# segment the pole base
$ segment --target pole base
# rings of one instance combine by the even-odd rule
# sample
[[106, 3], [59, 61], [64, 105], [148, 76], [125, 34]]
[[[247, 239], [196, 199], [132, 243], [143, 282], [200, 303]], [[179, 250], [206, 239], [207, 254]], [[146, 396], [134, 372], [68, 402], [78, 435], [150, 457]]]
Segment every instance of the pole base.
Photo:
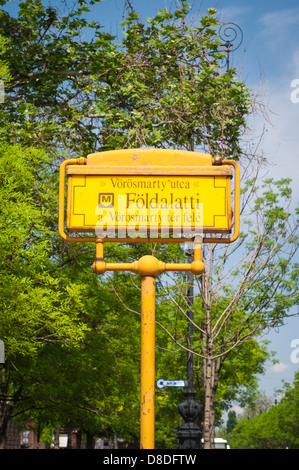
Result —
[[185, 423], [184, 425], [177, 429], [176, 434], [178, 441], [178, 449], [201, 449], [201, 443], [202, 433], [199, 427], [194, 423]]

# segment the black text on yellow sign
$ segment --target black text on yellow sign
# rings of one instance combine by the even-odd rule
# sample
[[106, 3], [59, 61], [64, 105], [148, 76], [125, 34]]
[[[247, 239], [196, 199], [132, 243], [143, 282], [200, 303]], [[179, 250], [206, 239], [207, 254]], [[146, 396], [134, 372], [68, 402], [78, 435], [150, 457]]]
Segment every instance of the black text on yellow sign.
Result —
[[184, 234], [219, 231], [227, 234], [231, 228], [230, 187], [230, 180], [224, 177], [207, 176], [203, 177], [195, 176], [125, 176], [72, 175], [69, 182], [68, 218], [67, 223], [68, 229], [73, 232], [86, 231], [93, 231], [99, 236], [108, 236], [121, 238], [143, 236], [156, 237], [158, 233], [164, 236], [171, 234], [178, 236]]

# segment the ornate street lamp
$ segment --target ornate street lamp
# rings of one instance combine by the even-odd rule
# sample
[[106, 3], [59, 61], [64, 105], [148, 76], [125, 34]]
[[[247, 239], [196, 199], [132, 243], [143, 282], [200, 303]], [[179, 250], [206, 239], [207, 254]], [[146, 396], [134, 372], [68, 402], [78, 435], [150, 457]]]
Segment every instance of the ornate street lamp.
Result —
[[[183, 390], [184, 400], [178, 407], [178, 411], [184, 420], [184, 424], [176, 430], [176, 434], [180, 449], [199, 449], [201, 446], [201, 441], [202, 433], [200, 427], [195, 423], [196, 419], [200, 419], [203, 411], [203, 405], [199, 404], [195, 399], [196, 393], [193, 383], [193, 354], [188, 351], [187, 360], [187, 387]], [[243, 33], [240, 27], [234, 23], [222, 23], [218, 31], [218, 35], [223, 42], [220, 46], [226, 54], [226, 70], [228, 71], [230, 67], [230, 53], [236, 51], [240, 46], [243, 40]], [[188, 337], [189, 349], [192, 350], [193, 342], [193, 301], [194, 293], [193, 276], [191, 272], [187, 273], [188, 284], [188, 291], [187, 296], [189, 308], [187, 313], [188, 321]], [[192, 254], [189, 250], [189, 258], [192, 259]]]
[[[203, 406], [195, 400], [196, 392], [193, 385], [193, 379], [194, 375], [193, 366], [193, 354], [188, 351], [187, 354], [187, 387], [183, 390], [184, 400], [178, 407], [178, 411], [184, 420], [184, 424], [177, 429], [176, 433], [179, 449], [199, 449], [201, 444], [202, 431], [195, 421], [201, 417]], [[188, 287], [187, 295], [188, 309], [187, 313], [188, 321], [188, 341], [189, 349], [192, 350], [193, 344], [193, 316], [193, 308], [194, 290], [193, 277], [192, 273], [187, 273]], [[190, 263], [193, 257], [191, 250], [189, 252], [189, 257]]]
[[237, 24], [233, 23], [222, 23], [218, 31], [218, 34], [221, 40], [225, 42], [220, 46], [226, 54], [226, 68], [228, 72], [230, 65], [230, 53], [236, 51], [240, 46], [243, 40], [243, 33], [241, 29]]

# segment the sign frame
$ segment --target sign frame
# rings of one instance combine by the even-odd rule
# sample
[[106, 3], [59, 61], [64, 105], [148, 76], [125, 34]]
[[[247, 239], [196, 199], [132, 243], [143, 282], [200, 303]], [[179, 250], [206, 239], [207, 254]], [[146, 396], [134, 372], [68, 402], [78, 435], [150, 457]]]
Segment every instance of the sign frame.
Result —
[[[72, 179], [72, 175], [103, 176], [113, 175], [138, 176], [165, 176], [212, 177], [222, 177], [230, 179], [234, 176], [234, 213], [232, 213], [232, 205], [230, 200], [227, 209], [231, 211], [230, 217], [233, 228], [233, 235], [229, 237], [223, 236], [213, 237], [212, 234], [229, 234], [229, 229], [222, 232], [212, 230], [208, 232], [210, 236], [203, 237], [203, 242], [212, 243], [232, 243], [239, 236], [240, 188], [240, 174], [239, 165], [233, 160], [214, 158], [210, 155], [196, 152], [182, 151], [163, 149], [128, 149], [124, 150], [106, 151], [88, 155], [86, 158], [70, 159], [63, 162], [60, 167], [59, 196], [59, 232], [63, 239], [70, 242], [94, 242], [99, 241], [103, 242], [132, 243], [181, 243], [192, 242], [194, 237], [153, 237], [147, 236], [139, 238], [124, 237], [118, 238], [92, 236], [73, 236], [65, 233], [65, 176]], [[67, 217], [70, 209], [68, 200]], [[234, 167], [234, 175], [230, 168]]]

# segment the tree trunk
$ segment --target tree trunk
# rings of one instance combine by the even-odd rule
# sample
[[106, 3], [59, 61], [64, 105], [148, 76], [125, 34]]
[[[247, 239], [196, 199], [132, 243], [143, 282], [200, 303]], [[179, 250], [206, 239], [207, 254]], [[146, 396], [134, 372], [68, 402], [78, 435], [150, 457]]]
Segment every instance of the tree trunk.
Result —
[[5, 397], [8, 393], [8, 385], [2, 372], [3, 367], [4, 366], [0, 365], [0, 397], [1, 399], [0, 404], [1, 402], [0, 411], [0, 449], [5, 449], [6, 441], [6, 435], [8, 423], [7, 410], [7, 404], [5, 398]]
[[72, 444], [73, 430], [72, 423], [73, 422], [69, 421], [67, 427], [67, 447], [68, 449], [72, 449]]
[[92, 433], [88, 431], [86, 431], [86, 448], [89, 449], [93, 449], [94, 447], [94, 437]]
[[0, 449], [5, 449], [6, 447], [6, 433], [7, 425], [5, 426], [1, 425], [0, 432]]
[[80, 449], [81, 449], [82, 445], [82, 432], [80, 428], [77, 433], [77, 448]]
[[53, 440], [53, 448], [55, 449], [59, 449], [59, 438], [60, 428], [56, 428], [54, 431]]
[[[204, 443], [204, 449], [214, 449], [215, 425], [215, 394], [216, 392], [214, 379], [215, 365], [215, 360], [213, 357], [213, 335], [211, 327], [211, 272], [209, 273], [205, 272], [202, 277], [202, 297], [204, 301], [205, 309], [205, 334], [203, 337], [203, 354], [204, 352], [203, 368], [204, 404], [204, 421], [203, 425]], [[210, 263], [212, 263], [212, 252], [211, 254]]]
[[214, 360], [208, 357], [205, 361], [205, 374], [204, 387], [205, 391], [204, 406], [204, 424], [203, 428], [204, 434], [204, 449], [214, 449], [215, 427], [215, 400], [214, 377]]

